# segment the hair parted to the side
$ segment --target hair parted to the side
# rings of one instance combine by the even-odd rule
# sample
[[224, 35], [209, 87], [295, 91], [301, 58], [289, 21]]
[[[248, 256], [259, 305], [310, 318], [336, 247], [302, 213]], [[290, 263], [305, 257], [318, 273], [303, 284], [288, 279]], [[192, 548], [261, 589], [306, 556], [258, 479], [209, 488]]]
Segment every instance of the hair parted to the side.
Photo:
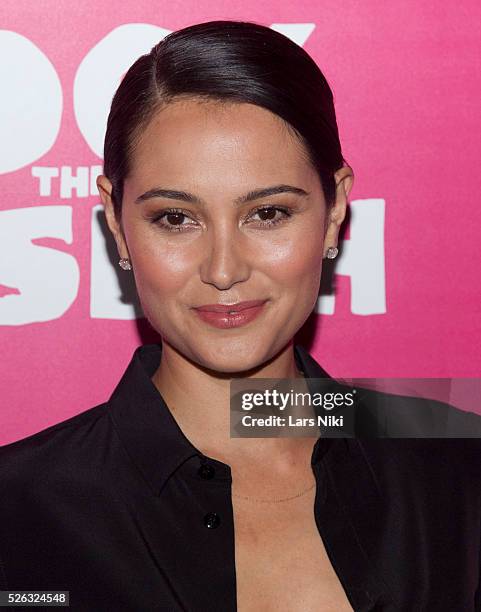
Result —
[[144, 128], [160, 109], [178, 97], [249, 103], [265, 108], [282, 118], [304, 146], [309, 160], [318, 173], [328, 209], [335, 201], [335, 186], [334, 173], [346, 163], [341, 150], [332, 92], [323, 74], [313, 59], [298, 45], [282, 34], [254, 22], [221, 20], [197, 24], [172, 32], [152, 48], [150, 52], [138, 58], [126, 73], [113, 97], [105, 134], [103, 174], [112, 182], [112, 199], [117, 219], [121, 219], [124, 180], [131, 171], [130, 162], [137, 142]]

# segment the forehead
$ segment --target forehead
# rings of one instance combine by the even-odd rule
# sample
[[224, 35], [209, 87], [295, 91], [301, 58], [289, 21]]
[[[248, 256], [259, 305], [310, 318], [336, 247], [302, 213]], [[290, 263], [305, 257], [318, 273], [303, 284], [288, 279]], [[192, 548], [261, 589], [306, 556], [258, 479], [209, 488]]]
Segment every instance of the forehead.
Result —
[[164, 180], [170, 184], [177, 183], [184, 187], [188, 184], [200, 187], [230, 184], [234, 186], [253, 183], [268, 184], [275, 182], [312, 183], [318, 177], [307, 158], [307, 153], [303, 145], [282, 119], [264, 108], [252, 104], [210, 101], [188, 100], [176, 100], [158, 112], [142, 132], [131, 161], [130, 181], [142, 186]]

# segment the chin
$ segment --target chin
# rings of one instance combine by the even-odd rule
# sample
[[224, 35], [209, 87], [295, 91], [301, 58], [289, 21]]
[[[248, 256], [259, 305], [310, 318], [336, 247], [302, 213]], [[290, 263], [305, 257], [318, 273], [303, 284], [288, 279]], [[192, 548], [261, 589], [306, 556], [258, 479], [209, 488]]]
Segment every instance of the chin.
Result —
[[262, 363], [256, 362], [249, 360], [243, 363], [222, 363], [217, 360], [204, 365], [212, 371], [221, 374], [230, 375], [234, 376], [235, 375], [243, 376], [247, 377], [252, 370], [262, 365]]
[[211, 343], [205, 351], [201, 349], [194, 351], [198, 358], [198, 362], [204, 367], [220, 373], [232, 374], [237, 373], [246, 372], [262, 365], [267, 360], [264, 354], [265, 350], [255, 350], [254, 342], [249, 342], [235, 341], [231, 342], [224, 340], [222, 349], [215, 344]]

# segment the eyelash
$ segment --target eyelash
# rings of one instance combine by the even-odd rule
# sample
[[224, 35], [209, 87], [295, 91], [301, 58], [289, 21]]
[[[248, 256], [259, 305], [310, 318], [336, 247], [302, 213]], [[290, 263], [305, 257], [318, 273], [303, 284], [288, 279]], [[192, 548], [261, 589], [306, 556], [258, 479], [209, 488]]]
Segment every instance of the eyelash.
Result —
[[[160, 223], [161, 219], [162, 219], [170, 214], [181, 214], [188, 218], [188, 216], [184, 210], [177, 208], [170, 208], [163, 210], [161, 214], [156, 215], [150, 219], [150, 223], [157, 224], [162, 229], [169, 232], [180, 232], [187, 231], [181, 228], [189, 226], [181, 224], [176, 226]], [[260, 225], [267, 228], [272, 227], [287, 220], [292, 216], [292, 211], [290, 208], [278, 206], [265, 206], [265, 205], [251, 211], [253, 216], [261, 211], [267, 211], [274, 210], [282, 212], [286, 216], [280, 219], [260, 221]]]

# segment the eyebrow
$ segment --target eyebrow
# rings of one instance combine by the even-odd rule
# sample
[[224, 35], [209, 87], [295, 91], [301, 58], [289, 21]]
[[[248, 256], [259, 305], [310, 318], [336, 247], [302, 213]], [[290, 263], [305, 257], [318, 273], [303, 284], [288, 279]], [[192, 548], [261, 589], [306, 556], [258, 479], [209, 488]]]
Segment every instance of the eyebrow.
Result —
[[[251, 201], [273, 195], [284, 193], [292, 193], [303, 196], [309, 196], [308, 192], [301, 188], [284, 184], [281, 184], [252, 190], [244, 195], [240, 196], [234, 200], [234, 204], [238, 206]], [[206, 204], [201, 198], [193, 194], [180, 190], [167, 189], [157, 187], [147, 191], [135, 199], [135, 204], [139, 204], [147, 200], [155, 198], [166, 198], [175, 200], [179, 200], [200, 205]]]

